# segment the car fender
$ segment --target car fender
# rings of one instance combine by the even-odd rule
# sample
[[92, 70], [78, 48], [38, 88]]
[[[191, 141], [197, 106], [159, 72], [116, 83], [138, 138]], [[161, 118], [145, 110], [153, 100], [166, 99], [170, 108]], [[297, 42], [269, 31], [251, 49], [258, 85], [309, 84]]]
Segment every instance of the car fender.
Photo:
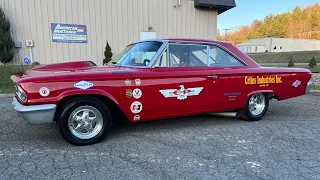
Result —
[[261, 93], [270, 93], [274, 94], [274, 91], [272, 90], [254, 90], [256, 91], [251, 91], [251, 92], [247, 94], [247, 97], [251, 96], [252, 94]]
[[58, 100], [59, 102], [64, 98], [69, 97], [67, 96], [82, 95], [102, 95], [108, 98], [113, 101], [116, 105], [120, 107], [118, 102], [115, 98], [114, 96], [113, 96], [109, 93], [103, 90], [99, 89], [89, 89], [85, 90], [68, 90], [63, 92], [58, 96]]

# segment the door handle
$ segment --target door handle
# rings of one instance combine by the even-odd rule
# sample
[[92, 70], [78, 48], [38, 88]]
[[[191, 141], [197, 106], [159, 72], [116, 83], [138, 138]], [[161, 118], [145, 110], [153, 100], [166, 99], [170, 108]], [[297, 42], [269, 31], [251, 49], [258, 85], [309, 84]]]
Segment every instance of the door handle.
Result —
[[211, 76], [207, 76], [207, 78], [211, 78], [216, 79], [219, 77], [217, 75], [213, 75]]

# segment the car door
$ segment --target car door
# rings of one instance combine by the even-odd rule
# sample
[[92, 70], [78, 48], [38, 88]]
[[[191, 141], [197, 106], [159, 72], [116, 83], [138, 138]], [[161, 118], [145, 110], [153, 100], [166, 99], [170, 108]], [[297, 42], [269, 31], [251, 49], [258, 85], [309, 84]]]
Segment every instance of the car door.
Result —
[[207, 45], [189, 44], [180, 44], [170, 43], [167, 48], [158, 59], [153, 68], [141, 69], [141, 79], [144, 97], [148, 99], [143, 102], [143, 111], [141, 119], [145, 119], [164, 118], [185, 115], [201, 113], [208, 110], [208, 104], [210, 104], [207, 100], [207, 95], [206, 91], [207, 75], [207, 56], [202, 57], [203, 62], [199, 60], [192, 62], [189, 60], [193, 57], [192, 52], [198, 49], [207, 49]]
[[209, 59], [210, 65], [208, 69], [207, 82], [208, 88], [211, 89], [213, 96], [207, 96], [212, 101], [214, 106], [212, 107], [214, 111], [234, 110], [242, 107], [247, 97], [246, 89], [245, 84], [245, 79], [243, 71], [246, 67], [244, 63], [230, 52], [224, 48], [218, 45], [209, 45]]

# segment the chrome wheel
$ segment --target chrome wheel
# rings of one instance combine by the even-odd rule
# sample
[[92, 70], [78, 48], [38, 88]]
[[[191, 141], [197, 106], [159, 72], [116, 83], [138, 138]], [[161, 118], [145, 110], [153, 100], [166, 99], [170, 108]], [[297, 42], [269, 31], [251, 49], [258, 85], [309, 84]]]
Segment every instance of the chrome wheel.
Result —
[[264, 110], [266, 106], [265, 96], [261, 93], [256, 93], [258, 94], [253, 94], [249, 100], [249, 110], [251, 114], [255, 116], [259, 116]]
[[71, 133], [76, 137], [80, 139], [90, 139], [94, 137], [99, 134], [102, 129], [103, 125], [103, 117], [99, 110], [91, 106], [83, 106], [76, 108], [70, 115], [68, 121], [68, 126]]

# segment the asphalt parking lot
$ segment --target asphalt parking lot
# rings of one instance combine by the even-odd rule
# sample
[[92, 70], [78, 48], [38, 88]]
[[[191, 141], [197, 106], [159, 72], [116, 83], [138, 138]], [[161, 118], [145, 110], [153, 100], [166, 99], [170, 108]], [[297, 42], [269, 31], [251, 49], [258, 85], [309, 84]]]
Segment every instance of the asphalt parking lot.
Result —
[[134, 125], [119, 126], [113, 129], [103, 142], [94, 145], [81, 147], [70, 145], [62, 139], [55, 124], [31, 126], [18, 119], [11, 106], [9, 98], [0, 99], [0, 179], [122, 179], [320, 179], [320, 94], [310, 94], [293, 99], [279, 102], [275, 100], [271, 102], [269, 110], [264, 119], [258, 122], [248, 122], [229, 117], [209, 116], [195, 116], [142, 123]]

